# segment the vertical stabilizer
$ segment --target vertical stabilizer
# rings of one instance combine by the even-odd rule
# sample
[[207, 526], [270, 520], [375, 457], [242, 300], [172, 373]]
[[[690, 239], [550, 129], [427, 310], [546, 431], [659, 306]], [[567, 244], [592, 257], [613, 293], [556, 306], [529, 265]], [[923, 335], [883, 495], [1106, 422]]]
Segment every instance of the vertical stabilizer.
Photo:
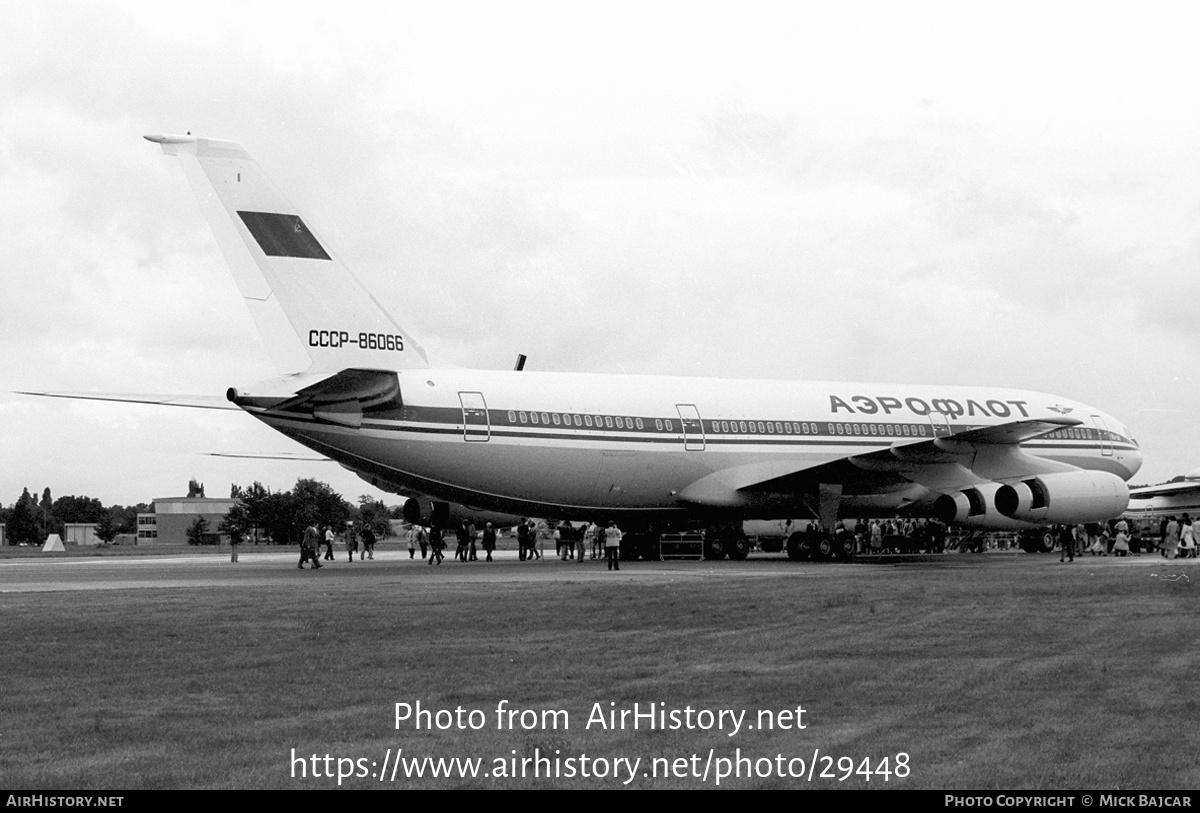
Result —
[[348, 270], [326, 243], [313, 233], [298, 211], [288, 202], [242, 146], [237, 143], [189, 136], [149, 135], [145, 138], [161, 145], [166, 154], [178, 157], [271, 357], [280, 373], [335, 371], [351, 367], [393, 369], [428, 368], [428, 355], [392, 318]]

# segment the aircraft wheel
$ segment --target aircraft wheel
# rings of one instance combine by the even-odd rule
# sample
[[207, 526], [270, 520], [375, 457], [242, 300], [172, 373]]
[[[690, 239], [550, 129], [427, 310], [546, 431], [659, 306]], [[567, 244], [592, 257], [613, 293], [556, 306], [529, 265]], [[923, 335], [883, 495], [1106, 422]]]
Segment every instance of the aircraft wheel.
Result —
[[833, 540], [826, 535], [822, 535], [810, 544], [812, 551], [812, 556], [814, 560], [827, 561], [833, 558], [834, 554], [834, 545]]
[[790, 535], [787, 540], [786, 545], [787, 556], [790, 561], [799, 561], [807, 557], [808, 553], [807, 548], [807, 541], [799, 531]]
[[750, 548], [748, 539], [743, 534], [737, 534], [727, 540], [727, 545], [728, 555], [731, 560], [745, 560], [748, 556]]
[[1041, 536], [1039, 551], [1045, 553], [1053, 553], [1055, 546], [1055, 541], [1054, 534], [1048, 531]]
[[855, 539], [853, 535], [849, 534], [843, 534], [833, 543], [833, 551], [834, 557], [840, 560], [853, 561], [855, 554]]
[[704, 554], [704, 558], [708, 560], [717, 560], [723, 558], [726, 553], [726, 546], [724, 540], [719, 537], [706, 535], [703, 548]]

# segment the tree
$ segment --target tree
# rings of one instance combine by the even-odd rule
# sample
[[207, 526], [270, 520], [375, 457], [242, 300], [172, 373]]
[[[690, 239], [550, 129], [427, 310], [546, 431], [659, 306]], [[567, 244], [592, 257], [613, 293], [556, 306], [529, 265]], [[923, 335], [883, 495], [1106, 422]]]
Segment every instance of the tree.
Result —
[[111, 511], [105, 511], [96, 523], [95, 534], [98, 539], [105, 544], [111, 544], [120, 531]]
[[10, 516], [6, 534], [10, 545], [17, 545], [21, 543], [32, 545], [39, 544], [39, 539], [36, 502], [25, 487], [21, 496], [15, 504]]
[[277, 544], [289, 544], [293, 539], [294, 524], [291, 492], [274, 493], [257, 481], [247, 488], [243, 488], [235, 484], [231, 490], [232, 495], [240, 498], [247, 511], [250, 525], [259, 532], [255, 535], [255, 542], [259, 542], [259, 535], [264, 535], [270, 541]]
[[332, 489], [328, 484], [311, 479], [300, 478], [293, 491], [294, 507], [294, 519], [300, 532], [308, 525], [313, 523], [334, 528], [336, 533], [342, 531], [354, 513], [351, 505]]
[[50, 488], [46, 487], [43, 491], [42, 498], [37, 507], [36, 520], [38, 532], [37, 537], [39, 541], [45, 539], [47, 535], [55, 533], [62, 535], [65, 531], [63, 521], [55, 516], [53, 509], [54, 502], [52, 497]]
[[213, 544], [207, 520], [203, 517], [199, 516], [186, 531], [186, 536], [189, 544], [194, 545]]
[[386, 505], [381, 501], [376, 500], [368, 494], [359, 496], [359, 521], [364, 527], [369, 527], [378, 538], [383, 538], [389, 535], [390, 529], [389, 519], [391, 515]]
[[52, 506], [52, 512], [55, 518], [65, 523], [97, 523], [109, 513], [98, 498], [78, 497], [72, 495], [55, 499]]
[[248, 508], [243, 504], [239, 503], [232, 506], [218, 526], [218, 532], [229, 535], [231, 539], [239, 539], [244, 535], [250, 536], [254, 528]]

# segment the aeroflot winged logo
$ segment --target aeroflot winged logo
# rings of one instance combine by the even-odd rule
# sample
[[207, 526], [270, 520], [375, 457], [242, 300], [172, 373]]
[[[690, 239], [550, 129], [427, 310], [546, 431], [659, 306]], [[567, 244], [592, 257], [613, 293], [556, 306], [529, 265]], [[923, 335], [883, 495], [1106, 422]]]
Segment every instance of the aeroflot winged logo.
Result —
[[1058, 413], [1065, 416], [1073, 411], [1073, 408], [1056, 405], [1054, 406], [1047, 407], [1048, 410]]

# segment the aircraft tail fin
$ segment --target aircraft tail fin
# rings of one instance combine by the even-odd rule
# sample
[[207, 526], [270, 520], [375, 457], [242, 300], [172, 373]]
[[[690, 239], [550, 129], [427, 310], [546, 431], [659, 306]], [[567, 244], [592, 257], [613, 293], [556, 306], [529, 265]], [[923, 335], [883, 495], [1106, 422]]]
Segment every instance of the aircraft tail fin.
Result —
[[386, 311], [361, 284], [280, 193], [255, 160], [237, 143], [190, 136], [148, 135], [144, 138], [161, 145], [164, 153], [178, 157], [259, 332], [279, 373], [334, 371], [351, 367], [393, 369], [428, 368], [428, 354]]

